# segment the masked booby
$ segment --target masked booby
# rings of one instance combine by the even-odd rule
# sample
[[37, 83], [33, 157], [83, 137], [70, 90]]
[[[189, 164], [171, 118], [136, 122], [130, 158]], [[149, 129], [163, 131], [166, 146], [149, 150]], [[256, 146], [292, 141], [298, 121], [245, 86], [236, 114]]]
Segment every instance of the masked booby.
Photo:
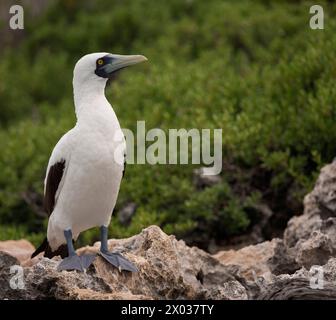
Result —
[[108, 235], [108, 227], [117, 198], [125, 164], [118, 160], [117, 148], [115, 136], [116, 132], [121, 130], [119, 122], [110, 104], [105, 97], [105, 87], [108, 79], [112, 78], [117, 70], [148, 60], [143, 55], [120, 55], [105, 53], [93, 53], [84, 56], [76, 63], [73, 75], [73, 84], [75, 111], [77, 119], [76, 125], [61, 138], [53, 150], [48, 164], [44, 184], [44, 204], [49, 216], [47, 236], [38, 249], [33, 253], [32, 258], [43, 251], [45, 256], [51, 258], [59, 254], [63, 259], [58, 266], [58, 270], [86, 270], [94, 260], [95, 255], [84, 255], [78, 256], [74, 249], [73, 243], [78, 237], [81, 232], [94, 227], [100, 227], [101, 243], [99, 254], [108, 262], [121, 270], [137, 271], [136, 267], [118, 252], [109, 252], [107, 243]]

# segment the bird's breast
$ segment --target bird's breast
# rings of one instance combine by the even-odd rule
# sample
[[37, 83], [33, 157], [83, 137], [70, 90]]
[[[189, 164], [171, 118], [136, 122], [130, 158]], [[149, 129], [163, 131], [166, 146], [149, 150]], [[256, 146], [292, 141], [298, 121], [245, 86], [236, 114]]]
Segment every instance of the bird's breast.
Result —
[[75, 148], [73, 155], [75, 159], [71, 159], [77, 167], [82, 168], [82, 170], [99, 171], [107, 173], [110, 171], [113, 174], [120, 171], [123, 171], [125, 147], [125, 141], [116, 139], [113, 130], [87, 130], [81, 133], [79, 141]]

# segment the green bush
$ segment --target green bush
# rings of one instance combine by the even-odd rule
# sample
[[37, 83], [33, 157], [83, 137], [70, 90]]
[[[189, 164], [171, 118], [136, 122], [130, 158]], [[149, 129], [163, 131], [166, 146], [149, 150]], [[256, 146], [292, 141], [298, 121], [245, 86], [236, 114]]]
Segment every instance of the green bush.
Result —
[[[256, 204], [265, 203], [277, 214], [284, 211], [294, 214], [286, 199], [291, 196], [297, 204], [311, 187], [321, 166], [332, 160], [336, 153], [335, 109], [336, 93], [334, 82], [336, 70], [335, 5], [322, 1], [326, 14], [325, 30], [310, 30], [309, 25], [309, 6], [315, 3], [308, 1], [181, 1], [116, 0], [111, 1], [57, 1], [36, 19], [27, 18], [25, 35], [16, 46], [6, 47], [1, 54], [0, 65], [0, 208], [1, 238], [19, 238], [25, 236], [37, 243], [46, 227], [46, 221], [36, 215], [41, 203], [44, 173], [50, 152], [61, 135], [75, 124], [71, 83], [73, 66], [77, 59], [86, 52], [103, 51], [126, 54], [141, 53], [149, 57], [149, 63], [123, 72], [120, 78], [107, 88], [107, 94], [124, 128], [134, 129], [138, 120], [146, 120], [146, 128], [223, 128], [223, 162], [222, 183], [200, 190], [193, 184], [193, 166], [128, 165], [116, 209], [116, 214], [125, 203], [132, 201], [137, 204], [137, 211], [129, 227], [122, 226], [116, 218], [112, 219], [111, 235], [117, 237], [129, 236], [152, 224], [159, 224], [165, 231], [194, 242], [205, 242], [212, 238], [221, 239], [244, 232], [257, 222]], [[97, 230], [85, 232], [80, 241], [83, 245], [97, 239]]]

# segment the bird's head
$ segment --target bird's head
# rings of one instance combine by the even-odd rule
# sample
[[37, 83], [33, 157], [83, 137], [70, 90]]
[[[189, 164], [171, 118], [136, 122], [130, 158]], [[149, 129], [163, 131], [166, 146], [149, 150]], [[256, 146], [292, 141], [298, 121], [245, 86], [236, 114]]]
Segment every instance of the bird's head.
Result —
[[82, 85], [90, 83], [92, 84], [97, 83], [106, 83], [107, 80], [114, 77], [116, 71], [120, 70], [124, 68], [147, 60], [147, 58], [141, 55], [121, 55], [101, 52], [99, 53], [94, 53], [88, 54], [82, 57], [76, 64], [74, 70], [74, 84], [80, 84]]

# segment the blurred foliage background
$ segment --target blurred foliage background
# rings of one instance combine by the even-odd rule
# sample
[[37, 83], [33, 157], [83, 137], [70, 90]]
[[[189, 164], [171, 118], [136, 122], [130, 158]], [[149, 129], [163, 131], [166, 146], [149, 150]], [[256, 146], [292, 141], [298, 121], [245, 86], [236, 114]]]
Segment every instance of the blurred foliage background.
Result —
[[[158, 224], [167, 232], [207, 249], [214, 245], [230, 245], [267, 239], [280, 235], [290, 217], [301, 212], [303, 195], [311, 188], [322, 165], [332, 160], [336, 154], [335, 106], [336, 94], [335, 78], [336, 74], [336, 6], [332, 2], [319, 1], [325, 12], [325, 30], [309, 29], [309, 8], [315, 1], [223, 0], [124, 0], [102, 1], [56, 0], [51, 1], [14, 1], [25, 7], [25, 29], [13, 31], [8, 28], [8, 10], [13, 1], [5, 1], [1, 4], [0, 99], [0, 239], [27, 238], [36, 244], [43, 238], [47, 224], [42, 207], [43, 180], [48, 159], [56, 142], [75, 122], [72, 94], [72, 73], [75, 62], [86, 53], [100, 51], [124, 54], [143, 54], [149, 58], [149, 63], [122, 72], [120, 77], [107, 88], [107, 95], [117, 114], [123, 128], [136, 129], [136, 120], [146, 120], [146, 128], [223, 128], [223, 170], [218, 184], [206, 186], [195, 183], [195, 165], [128, 165], [110, 229], [110, 237], [131, 236], [150, 224]], [[137, 208], [129, 224], [124, 224], [118, 217], [125, 206], [133, 202]], [[79, 245], [90, 243], [98, 238], [97, 230], [91, 230], [80, 236]]]

